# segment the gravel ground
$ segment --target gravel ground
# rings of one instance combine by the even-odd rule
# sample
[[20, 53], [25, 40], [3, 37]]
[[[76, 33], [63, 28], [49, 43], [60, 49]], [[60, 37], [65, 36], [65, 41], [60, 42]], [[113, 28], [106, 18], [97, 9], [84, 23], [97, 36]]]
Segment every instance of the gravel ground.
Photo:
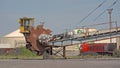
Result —
[[8, 60], [0, 60], [0, 68], [120, 68], [120, 59], [59, 59], [49, 60], [51, 59], [45, 60], [15, 60], [10, 59]]

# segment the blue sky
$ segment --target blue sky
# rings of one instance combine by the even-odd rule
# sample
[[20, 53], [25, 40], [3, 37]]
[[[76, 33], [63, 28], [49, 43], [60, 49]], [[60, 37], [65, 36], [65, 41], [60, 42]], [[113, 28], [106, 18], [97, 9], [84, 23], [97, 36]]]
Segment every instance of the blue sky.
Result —
[[[45, 26], [46, 28], [50, 28], [53, 32], [53, 34], [65, 32], [64, 31], [67, 29], [71, 30], [75, 28], [76, 26], [79, 27], [86, 25], [97, 24], [107, 22], [109, 21], [108, 17], [108, 13], [107, 11], [96, 20], [94, 20], [98, 15], [104, 11], [104, 10], [109, 9], [108, 7], [116, 0], [106, 0], [106, 2], [92, 14], [86, 19], [80, 23], [81, 20], [86, 16], [99, 5], [105, 0], [0, 0], [0, 37], [1, 37], [13, 31], [18, 29], [19, 28], [18, 19], [22, 17], [34, 17], [35, 19], [35, 25], [37, 25], [41, 22], [45, 22]], [[120, 1], [118, 0], [116, 4], [110, 8], [114, 8], [113, 9], [112, 18], [113, 21], [117, 21], [119, 26], [120, 24]]]

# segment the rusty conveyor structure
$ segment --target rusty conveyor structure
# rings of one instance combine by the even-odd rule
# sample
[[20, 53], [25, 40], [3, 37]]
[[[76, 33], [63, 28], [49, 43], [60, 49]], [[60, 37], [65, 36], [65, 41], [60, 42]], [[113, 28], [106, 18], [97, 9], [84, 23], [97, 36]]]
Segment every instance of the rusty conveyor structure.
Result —
[[[51, 45], [53, 47], [63, 47], [63, 57], [66, 58], [66, 49], [65, 51], [66, 46], [68, 46], [76, 44], [81, 44], [87, 42], [96, 41], [108, 39], [113, 38], [120, 37], [120, 28], [115, 28], [111, 29], [111, 33], [110, 30], [104, 30], [92, 32], [85, 36], [84, 34], [72, 35], [68, 37], [67, 36], [62, 38], [63, 39], [60, 39], [53, 41], [48, 42], [50, 46]], [[62, 35], [58, 35], [61, 36], [65, 34], [60, 34]]]
[[[53, 41], [51, 41], [48, 43], [52, 45], [55, 46], [64, 46], [76, 44], [88, 42], [96, 41], [100, 41], [101, 40], [113, 38], [120, 37], [120, 28], [118, 27], [119, 28], [115, 28], [111, 29], [111, 33], [109, 29], [98, 31], [94, 31], [87, 34], [89, 35], [81, 34], [71, 35], [68, 37], [64, 37], [64, 38]], [[61, 35], [62, 35], [62, 34], [61, 33]], [[64, 34], [63, 33], [63, 35], [64, 35]], [[55, 45], [53, 45], [53, 44], [54, 44]]]
[[[96, 41], [106, 39], [118, 37], [120, 37], [120, 28], [118, 27], [112, 28], [111, 31], [108, 29], [100, 31], [96, 31], [88, 33], [87, 35], [83, 33], [84, 34], [77, 34], [73, 35], [75, 34], [70, 35], [66, 33], [67, 34], [61, 33], [63, 34], [51, 35], [51, 32], [53, 32], [49, 29], [44, 28], [44, 25], [42, 24], [38, 25], [36, 28], [33, 26], [34, 18], [29, 18], [23, 17], [25, 18], [20, 18], [20, 22], [19, 20], [20, 26], [20, 32], [24, 35], [26, 42], [26, 48], [29, 49], [29, 50], [34, 52], [38, 55], [43, 55], [44, 58], [48, 58], [47, 56], [51, 55], [55, 55], [61, 51], [62, 49], [62, 54], [59, 54], [63, 57], [66, 58], [66, 46], [70, 46], [70, 45], [83, 43], [92, 41]], [[53, 54], [53, 50], [54, 52], [53, 48], [57, 48], [55, 47], [59, 48], [57, 47], [63, 48], [57, 51]]]
[[[115, 28], [111, 29], [111, 33], [110, 30], [104, 30], [91, 32], [87, 35], [85, 37], [85, 34], [81, 34], [66, 36], [68, 35], [64, 36], [64, 34], [60, 34], [56, 35], [57, 37], [55, 38], [60, 37], [59, 39], [53, 41], [49, 41], [48, 44], [49, 46], [54, 47], [62, 47], [63, 49], [62, 48], [63, 52], [63, 55], [62, 55], [65, 59], [66, 57], [66, 53], [65, 49], [66, 51], [66, 46], [71, 46], [76, 44], [80, 44], [88, 42], [97, 41], [108, 39], [113, 38], [120, 37], [120, 28]], [[51, 50], [51, 54], [52, 56], [52, 52]]]

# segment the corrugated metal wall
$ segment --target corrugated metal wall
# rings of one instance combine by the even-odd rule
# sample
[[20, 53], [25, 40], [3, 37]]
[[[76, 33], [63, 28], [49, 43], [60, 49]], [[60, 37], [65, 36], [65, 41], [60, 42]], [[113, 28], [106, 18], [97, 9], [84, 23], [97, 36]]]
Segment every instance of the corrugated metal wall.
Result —
[[0, 42], [1, 46], [5, 47], [4, 46], [6, 47], [5, 45], [11, 45], [9, 46], [8, 47], [9, 48], [14, 48], [18, 47], [25, 46], [25, 41], [24, 37], [2, 37], [1, 39], [0, 37]]

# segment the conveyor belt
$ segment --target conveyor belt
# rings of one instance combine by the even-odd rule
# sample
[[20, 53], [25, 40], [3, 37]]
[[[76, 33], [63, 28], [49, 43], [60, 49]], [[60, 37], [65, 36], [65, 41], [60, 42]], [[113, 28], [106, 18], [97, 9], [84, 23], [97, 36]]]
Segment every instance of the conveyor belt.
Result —
[[113, 38], [120, 37], [120, 28], [118, 29], [112, 29], [110, 33], [110, 30], [106, 30], [98, 31], [94, 33], [90, 33], [90, 34], [86, 36], [83, 34], [76, 36], [78, 35], [73, 35], [68, 38], [65, 38], [53, 41], [49, 42], [49, 45], [58, 46], [65, 46], [74, 44], [88, 42], [93, 41], [97, 41], [106, 39]]

